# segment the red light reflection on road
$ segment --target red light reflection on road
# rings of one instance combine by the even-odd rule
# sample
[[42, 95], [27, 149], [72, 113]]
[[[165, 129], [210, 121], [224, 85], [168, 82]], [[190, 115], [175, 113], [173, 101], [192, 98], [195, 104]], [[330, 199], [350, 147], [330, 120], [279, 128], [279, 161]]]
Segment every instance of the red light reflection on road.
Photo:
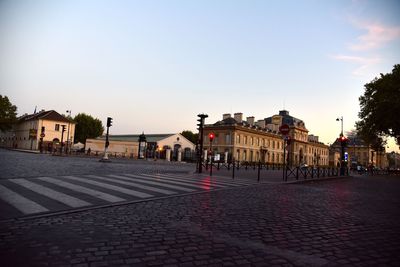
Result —
[[212, 181], [211, 182], [211, 177], [208, 176], [201, 180], [202, 184], [202, 189], [209, 190], [211, 189], [211, 185]]

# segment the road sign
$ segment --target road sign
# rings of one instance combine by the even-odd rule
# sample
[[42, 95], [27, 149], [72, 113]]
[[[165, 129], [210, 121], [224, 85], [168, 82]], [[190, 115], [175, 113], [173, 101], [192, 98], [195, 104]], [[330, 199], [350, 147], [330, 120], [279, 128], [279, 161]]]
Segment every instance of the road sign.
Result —
[[41, 138], [44, 138], [45, 136], [44, 132], [43, 134], [42, 132], [40, 135]]
[[288, 135], [290, 130], [289, 126], [290, 125], [284, 124], [280, 126], [279, 129], [280, 133], [283, 135]]

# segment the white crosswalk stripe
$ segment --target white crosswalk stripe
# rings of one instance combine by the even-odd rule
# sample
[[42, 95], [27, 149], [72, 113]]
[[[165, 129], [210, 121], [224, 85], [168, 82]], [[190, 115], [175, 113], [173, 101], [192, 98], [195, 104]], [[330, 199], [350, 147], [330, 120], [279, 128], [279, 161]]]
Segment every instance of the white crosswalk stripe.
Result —
[[209, 187], [216, 188], [222, 188], [226, 187], [226, 185], [218, 184], [215, 183], [206, 177], [201, 179], [192, 179], [192, 177], [182, 177], [170, 176], [162, 174], [151, 175], [141, 174], [142, 175], [148, 177], [154, 178], [158, 180], [167, 181], [173, 181], [180, 182], [177, 184], [195, 184], [204, 186], [202, 188], [206, 187], [211, 188]]
[[[169, 183], [187, 186], [201, 189], [210, 190], [211, 188], [210, 184], [203, 183], [196, 181], [192, 180], [190, 181], [186, 181], [182, 182], [182, 180], [180, 181], [176, 181], [164, 179], [158, 179], [161, 177], [154, 175], [141, 174], [141, 175], [136, 176], [137, 178], [143, 176], [147, 177], [147, 179], [155, 179], [160, 182], [165, 183]], [[133, 177], [132, 175], [131, 177]]]
[[83, 200], [81, 200], [72, 196], [54, 190], [32, 182], [25, 179], [12, 179], [10, 181], [26, 188], [34, 192], [45, 196], [52, 199], [60, 202], [68, 206], [75, 208], [87, 206], [91, 205], [91, 204]]
[[43, 181], [57, 185], [61, 187], [64, 187], [74, 191], [86, 194], [112, 203], [125, 201], [125, 199], [106, 193], [88, 188], [78, 185], [77, 185], [57, 179], [49, 177], [39, 177], [38, 179], [42, 181]]
[[31, 214], [49, 211], [48, 209], [40, 205], [33, 201], [28, 199], [13, 191], [1, 185], [0, 186], [0, 198], [20, 211], [25, 214]]
[[73, 176], [62, 176], [65, 178], [72, 180], [83, 182], [89, 184], [95, 185], [96, 186], [105, 188], [120, 192], [125, 194], [141, 198], [146, 198], [153, 197], [153, 195], [142, 192], [132, 190], [117, 186], [105, 183], [95, 181]]
[[117, 180], [117, 179], [121, 179], [125, 178], [119, 175], [107, 175], [109, 176], [114, 178], [115, 179], [103, 177], [91, 175], [88, 175], [88, 177], [94, 178], [106, 181], [117, 183], [130, 186], [139, 188], [164, 194], [169, 195], [178, 193], [173, 191], [158, 188], [147, 186], [136, 183], [124, 181]]
[[123, 175], [128, 176], [132, 178], [129, 178], [137, 181], [141, 181], [139, 182], [144, 183], [159, 186], [174, 189], [187, 192], [194, 192], [195, 190], [180, 186], [163, 183], [162, 182], [150, 181], [143, 179], [143, 176], [141, 176], [130, 174], [125, 174]]
[[[238, 186], [249, 185], [249, 183], [241, 183], [233, 182], [229, 177], [229, 180], [223, 181], [222, 178], [218, 178], [210, 177], [211, 176], [202, 177], [191, 175], [180, 176], [176, 176], [171, 174], [157, 174], [153, 176], [167, 178], [182, 181], [184, 178], [186, 182], [188, 178], [194, 179], [196, 179], [191, 181], [196, 181], [206, 183], [210, 183], [214, 187]], [[223, 179], [227, 179], [225, 178], [223, 178]]]
[[[121, 174], [92, 175], [65, 176], [55, 177], [40, 177], [28, 179], [24, 178], [10, 179], [0, 185], [0, 200], [7, 203], [23, 214], [28, 215], [39, 213], [57, 211], [66, 209], [56, 203], [62, 203], [66, 206], [74, 208], [79, 208], [100, 205], [104, 205], [104, 202], [109, 203], [115, 203], [161, 196], [195, 192], [198, 191], [206, 191], [254, 184], [254, 181], [233, 181], [226, 177], [212, 177], [204, 175], [192, 174], [175, 174], [171, 173], [151, 174], [137, 174], [127, 173]], [[29, 189], [32, 193], [28, 194]]]

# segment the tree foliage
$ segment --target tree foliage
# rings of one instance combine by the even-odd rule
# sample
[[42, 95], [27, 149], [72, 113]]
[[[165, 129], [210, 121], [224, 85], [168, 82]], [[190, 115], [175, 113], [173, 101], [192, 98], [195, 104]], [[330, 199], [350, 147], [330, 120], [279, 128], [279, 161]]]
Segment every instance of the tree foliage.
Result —
[[190, 141], [195, 144], [196, 144], [196, 143], [198, 139], [198, 133], [192, 133], [194, 132], [187, 130], [185, 130], [181, 132], [181, 136], [182, 135]]
[[380, 77], [375, 79], [369, 83], [365, 84], [365, 93], [359, 98], [360, 104], [360, 111], [358, 115], [361, 120], [356, 123], [357, 132], [364, 140], [367, 143], [374, 148], [379, 149], [384, 145], [385, 137], [389, 136], [397, 138], [397, 142], [400, 146], [400, 121], [399, 117], [400, 111], [400, 65], [398, 64], [394, 66], [392, 73], [384, 74], [380, 74]]
[[98, 119], [84, 113], [79, 113], [74, 117], [74, 121], [78, 124], [76, 124], [75, 133], [75, 141], [78, 142], [85, 144], [87, 138], [96, 138], [102, 135], [104, 131], [104, 128], [101, 121]]
[[10, 102], [7, 96], [4, 96], [0, 95], [0, 131], [4, 131], [8, 130], [12, 128], [12, 124], [16, 122], [17, 111], [17, 107]]

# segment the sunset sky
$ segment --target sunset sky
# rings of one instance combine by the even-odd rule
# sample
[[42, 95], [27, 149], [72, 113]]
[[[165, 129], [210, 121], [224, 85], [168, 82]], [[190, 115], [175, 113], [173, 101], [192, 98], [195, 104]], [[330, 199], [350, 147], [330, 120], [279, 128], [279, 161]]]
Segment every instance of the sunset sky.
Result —
[[[206, 124], [222, 119], [222, 113], [242, 112], [244, 117], [255, 116], [256, 120], [271, 116], [283, 109], [289, 110], [291, 115], [305, 121], [307, 129], [326, 143], [332, 143], [340, 132], [340, 123], [335, 119], [343, 115], [345, 132], [353, 129], [359, 110], [359, 96], [363, 94], [364, 85], [383, 73], [391, 72], [394, 64], [400, 64], [400, 1], [311, 1], [222, 1], [170, 1], [104, 1], [100, 0], [86, 1], [39, 0], [33, 1], [1, 0], [0, 8], [0, 94], [8, 96], [18, 108], [18, 114], [31, 113], [36, 109], [55, 110], [64, 115], [70, 108], [73, 115], [84, 112], [102, 120], [104, 124], [108, 116], [114, 119], [110, 134], [149, 133], [172, 133], [184, 130], [196, 131], [196, 115], [203, 112], [209, 115]], [[391, 144], [389, 151], [399, 148]]]

